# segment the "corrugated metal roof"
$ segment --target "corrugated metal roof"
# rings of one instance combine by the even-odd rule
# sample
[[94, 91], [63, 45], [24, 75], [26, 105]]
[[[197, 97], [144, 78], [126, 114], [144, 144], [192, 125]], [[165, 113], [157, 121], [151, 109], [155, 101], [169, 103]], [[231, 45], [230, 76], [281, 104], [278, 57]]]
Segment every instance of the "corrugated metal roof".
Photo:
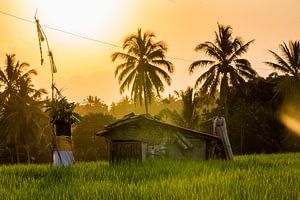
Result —
[[148, 114], [136, 115], [133, 113], [128, 113], [130, 114], [126, 115], [122, 118], [106, 126], [105, 125], [105, 129], [100, 131], [95, 134], [99, 136], [104, 136], [108, 134], [112, 130], [125, 124], [145, 119], [154, 123], [165, 126], [170, 127], [168, 128], [179, 129], [185, 131], [185, 133], [198, 137], [202, 137], [209, 139], [219, 139], [219, 137], [217, 136], [206, 133], [201, 132], [194, 130], [178, 126], [177, 126], [160, 121]]

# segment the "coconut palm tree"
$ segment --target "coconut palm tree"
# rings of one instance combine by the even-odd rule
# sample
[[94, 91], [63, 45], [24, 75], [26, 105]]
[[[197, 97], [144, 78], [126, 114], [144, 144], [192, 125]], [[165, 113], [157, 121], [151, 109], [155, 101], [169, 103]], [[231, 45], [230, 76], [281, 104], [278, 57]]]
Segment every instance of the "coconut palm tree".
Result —
[[4, 68], [5, 69], [0, 69], [0, 86], [3, 90], [0, 97], [0, 102], [4, 103], [9, 98], [17, 93], [19, 89], [20, 83], [21, 80], [25, 80], [32, 76], [33, 75], [37, 75], [37, 74], [36, 70], [32, 69], [25, 71], [29, 66], [29, 64], [25, 62], [21, 63], [15, 59], [15, 54], [10, 55], [6, 54], [6, 62]]
[[288, 45], [284, 42], [278, 46], [282, 54], [282, 57], [273, 51], [269, 50], [270, 53], [275, 57], [276, 63], [272, 62], [265, 62], [265, 63], [273, 68], [282, 72], [289, 75], [295, 76], [299, 76], [300, 70], [300, 41], [289, 41]]
[[201, 99], [199, 95], [200, 94], [194, 93], [194, 89], [190, 87], [188, 87], [185, 91], [181, 90], [179, 92], [175, 90], [175, 95], [176, 95], [178, 100], [179, 98], [182, 102], [182, 109], [179, 113], [175, 110], [171, 110], [167, 108], [163, 109], [159, 114], [160, 117], [164, 116], [171, 119], [171, 121], [180, 126], [192, 129], [197, 129], [199, 124], [200, 116], [199, 110], [198, 107], [200, 103]]
[[265, 65], [266, 64], [274, 69], [279, 71], [285, 74], [285, 76], [277, 76], [276, 79], [278, 80], [277, 85], [275, 88], [276, 92], [280, 93], [285, 97], [289, 96], [290, 95], [295, 95], [295, 93], [299, 93], [300, 81], [300, 41], [289, 41], [288, 45], [284, 42], [282, 42], [284, 43], [279, 45], [279, 49], [281, 52], [282, 56], [281, 56], [273, 51], [269, 50], [269, 51], [274, 57], [276, 62], [265, 62]]
[[139, 102], [141, 106], [144, 102], [146, 113], [148, 113], [148, 108], [154, 95], [160, 96], [160, 93], [164, 91], [165, 88], [164, 83], [171, 85], [171, 79], [170, 75], [174, 70], [173, 64], [167, 60], [165, 54], [167, 50], [167, 47], [165, 43], [161, 41], [155, 42], [155, 34], [151, 32], [146, 32], [142, 34], [142, 30], [138, 29], [137, 33], [131, 35], [125, 38], [123, 45], [123, 49], [126, 53], [120, 52], [116, 52], [111, 55], [112, 61], [120, 60], [124, 62], [116, 66], [115, 76], [118, 76], [118, 80], [120, 84], [120, 93], [122, 94], [126, 89], [131, 91], [131, 97], [135, 103]]
[[31, 80], [31, 76], [37, 74], [35, 70], [31, 69], [26, 71], [26, 68], [30, 66], [26, 63], [21, 63], [15, 60], [15, 55], [6, 55], [6, 64], [3, 69], [0, 69], [0, 83], [3, 90], [1, 94], [1, 102], [3, 107], [3, 111], [0, 122], [0, 130], [2, 135], [1, 139], [5, 140], [7, 144], [13, 144], [16, 156], [16, 161], [20, 162], [19, 151], [21, 145], [25, 149], [27, 156], [27, 161], [30, 162], [31, 156], [30, 147], [34, 146], [37, 141], [37, 137], [41, 128], [39, 122], [46, 117], [42, 110], [43, 103], [40, 98], [45, 92], [45, 90], [36, 90], [33, 85]]
[[227, 96], [230, 85], [234, 87], [237, 85], [245, 82], [245, 79], [251, 79], [257, 76], [256, 71], [251, 67], [250, 62], [246, 59], [239, 58], [245, 53], [246, 53], [249, 47], [254, 41], [254, 39], [244, 44], [240, 37], [234, 38], [232, 34], [232, 28], [229, 26], [225, 26], [218, 24], [218, 32], [215, 32], [215, 40], [212, 42], [208, 41], [199, 44], [195, 47], [194, 51], [202, 51], [209, 57], [213, 60], [198, 60], [192, 63], [189, 68], [189, 72], [193, 73], [197, 67], [205, 67], [209, 66], [209, 69], [204, 73], [200, 75], [196, 81], [195, 88], [199, 88], [201, 85], [201, 91], [209, 94], [214, 97], [218, 89], [220, 90], [220, 99], [225, 109], [225, 114], [228, 115], [227, 100]]

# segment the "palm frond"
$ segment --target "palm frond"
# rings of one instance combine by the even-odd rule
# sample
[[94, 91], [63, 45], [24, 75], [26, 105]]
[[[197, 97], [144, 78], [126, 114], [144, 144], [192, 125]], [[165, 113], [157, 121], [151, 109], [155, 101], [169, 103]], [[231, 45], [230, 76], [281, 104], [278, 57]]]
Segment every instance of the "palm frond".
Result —
[[124, 93], [124, 92], [127, 86], [128, 91], [132, 83], [135, 79], [135, 78], [137, 75], [135, 70], [132, 70], [134, 71], [130, 71], [132, 72], [127, 76], [125, 80], [124, 79], [120, 86], [120, 92], [121, 94]]
[[[118, 79], [119, 83], [123, 81], [122, 80], [126, 77], [127, 77], [127, 75], [135, 69], [135, 68], [134, 64], [130, 63], [124, 63], [127, 64], [125, 69], [124, 67], [123, 69], [119, 74]], [[116, 70], [117, 70], [119, 66], [118, 66]]]
[[152, 65], [149, 66], [151, 66], [150, 70], [151, 68], [151, 73], [150, 71], [149, 76], [158, 76], [163, 78], [165, 82], [169, 85], [171, 85], [171, 78], [169, 74], [160, 68]]
[[129, 54], [124, 53], [120, 52], [116, 52], [112, 54], [111, 57], [112, 61], [115, 62], [117, 58], [118, 59], [128, 61], [136, 61], [137, 59], [137, 58]]
[[239, 70], [234, 68], [233, 66], [229, 65], [228, 68], [228, 70], [230, 78], [228, 79], [229, 83], [231, 83], [232, 86], [235, 87], [240, 84], [245, 82], [245, 81], [242, 76], [240, 76], [239, 72], [238, 74]]
[[153, 51], [152, 50], [147, 54], [147, 58], [150, 60], [157, 59], [163, 59], [165, 58], [164, 51], [163, 49], [157, 49]]
[[[277, 54], [274, 52], [270, 50], [268, 51], [274, 56], [276, 61], [277, 61], [279, 67], [280, 66], [282, 67], [278, 68], [277, 69], [282, 71], [283, 72], [291, 72], [292, 70], [287, 62]], [[272, 67], [275, 66], [271, 64], [267, 64], [268, 63], [272, 63], [270, 62], [266, 62], [267, 65], [268, 65]]]
[[271, 62], [264, 62], [265, 64], [271, 67], [276, 70], [278, 70], [285, 73], [289, 73], [290, 71], [286, 68], [281, 65]]
[[206, 43], [202, 43], [196, 46], [195, 51], [204, 51], [204, 53], [210, 57], [214, 58], [218, 60], [222, 60], [222, 50], [219, 49], [216, 45], [211, 42], [204, 42]]
[[[200, 89], [202, 93], [206, 93], [206, 92], [210, 91], [209, 92], [212, 97], [214, 94], [213, 95], [212, 90], [209, 91], [209, 89], [213, 83], [215, 79], [215, 73], [213, 73], [209, 74], [205, 79], [204, 82], [201, 87], [201, 89]], [[196, 83], [196, 87], [195, 85], [196, 88], [200, 83], [200, 80], [201, 76], [197, 79]], [[201, 81], [202, 83], [202, 80]]]
[[152, 60], [151, 63], [156, 66], [161, 66], [166, 68], [169, 73], [173, 73], [174, 71], [174, 67], [173, 63], [169, 62], [171, 61], [163, 60]]
[[235, 51], [234, 52], [230, 58], [229, 57], [229, 61], [233, 61], [245, 53], [246, 53], [249, 48], [250, 44], [254, 43], [255, 40], [254, 39], [248, 42], [244, 45], [241, 46]]
[[238, 70], [242, 70], [246, 72], [250, 75], [253, 77], [245, 76], [248, 78], [254, 78], [258, 76], [258, 74], [252, 67], [250, 62], [246, 59], [236, 59], [234, 62], [236, 67], [237, 67]]
[[190, 65], [189, 69], [189, 73], [193, 73], [196, 67], [206, 67], [207, 65], [211, 65], [215, 64], [215, 61], [209, 60], [199, 60], [194, 62]]
[[126, 70], [128, 68], [132, 69], [132, 67], [134, 67], [136, 63], [132, 62], [127, 62], [120, 64], [116, 66], [115, 73], [115, 78], [120, 72], [121, 71]]
[[195, 88], [196, 88], [201, 84], [203, 80], [208, 79], [208, 77], [214, 77], [216, 72], [217, 67], [219, 67], [219, 66], [217, 63], [215, 66], [214, 64], [211, 68], [210, 66], [210, 69], [201, 75], [196, 81]]

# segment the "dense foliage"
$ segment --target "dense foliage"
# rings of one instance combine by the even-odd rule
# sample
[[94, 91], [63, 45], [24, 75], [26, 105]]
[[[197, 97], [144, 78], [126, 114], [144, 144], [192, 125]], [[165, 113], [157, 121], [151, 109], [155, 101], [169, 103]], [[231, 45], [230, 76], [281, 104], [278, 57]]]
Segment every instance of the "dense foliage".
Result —
[[108, 160], [108, 156], [107, 145], [104, 138], [102, 137], [95, 136], [95, 133], [104, 129], [105, 125], [107, 125], [115, 121], [117, 119], [111, 115], [99, 113], [95, 114], [94, 112], [90, 114], [82, 117], [80, 122], [76, 124], [74, 129], [72, 132], [72, 137], [74, 154], [76, 161], [91, 161], [104, 160]]
[[79, 121], [79, 115], [74, 111], [75, 109], [75, 103], [71, 103], [65, 98], [67, 97], [60, 97], [58, 98], [54, 98], [48, 101], [47, 102], [45, 106], [46, 108], [45, 112], [47, 112], [48, 113], [51, 120], [51, 123], [64, 122], [71, 124], [72, 124], [75, 122]]
[[[42, 89], [35, 89], [32, 83], [32, 76], [38, 74], [35, 70], [30, 68], [29, 64], [17, 61], [15, 55], [6, 55], [5, 65], [0, 68], [0, 90], [1, 88], [0, 99], [1, 104], [0, 107], [1, 112], [0, 119], [0, 143], [10, 153], [5, 157], [10, 157], [9, 161], [18, 162], [27, 162], [29, 163], [36, 158], [39, 154], [37, 150], [41, 147], [40, 145], [43, 139], [44, 126], [45, 126], [47, 119], [42, 110], [43, 104], [41, 97], [46, 91]], [[2, 159], [0, 156], [0, 163]]]

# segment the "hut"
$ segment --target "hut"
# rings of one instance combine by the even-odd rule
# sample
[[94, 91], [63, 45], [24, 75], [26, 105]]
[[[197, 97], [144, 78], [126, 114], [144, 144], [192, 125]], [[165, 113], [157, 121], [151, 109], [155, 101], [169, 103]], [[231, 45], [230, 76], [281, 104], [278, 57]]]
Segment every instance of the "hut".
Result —
[[146, 114], [142, 115], [137, 115], [131, 113], [111, 124], [106, 126], [104, 130], [97, 132], [96, 135], [105, 137], [108, 147], [108, 157], [111, 162], [116, 162], [126, 160], [140, 160], [164, 158], [173, 159], [184, 159], [205, 160], [211, 158], [217, 158], [220, 154], [220, 140], [218, 136], [212, 135], [173, 125], [160, 121]]

